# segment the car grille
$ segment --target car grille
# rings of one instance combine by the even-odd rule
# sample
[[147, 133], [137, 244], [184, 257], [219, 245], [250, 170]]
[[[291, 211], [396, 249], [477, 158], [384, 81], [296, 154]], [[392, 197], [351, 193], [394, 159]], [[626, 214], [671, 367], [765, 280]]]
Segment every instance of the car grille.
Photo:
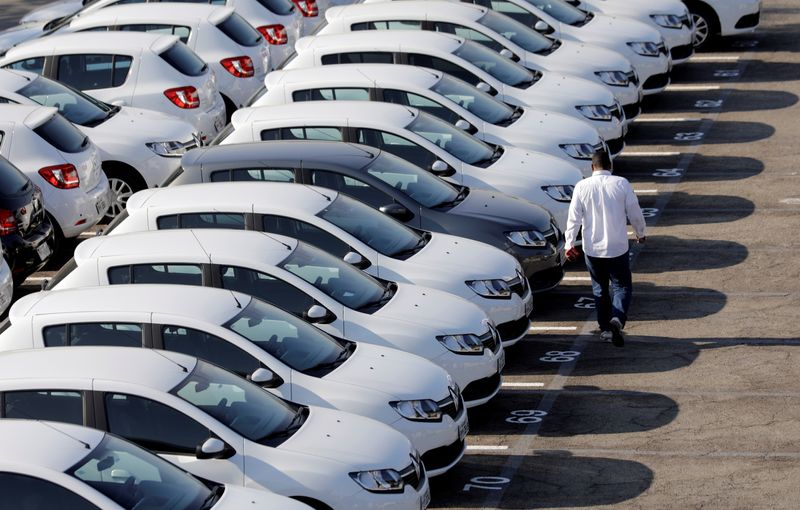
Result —
[[448, 445], [440, 447], [430, 450], [422, 455], [422, 462], [427, 470], [435, 470], [444, 468], [456, 461], [464, 450], [465, 444], [463, 440], [458, 440]]
[[496, 373], [491, 376], [471, 382], [462, 392], [463, 397], [466, 402], [478, 400], [489, 397], [491, 395], [497, 390], [501, 382], [501, 377], [499, 373]]
[[484, 346], [484, 348], [488, 349], [493, 352], [496, 352], [499, 347], [499, 335], [497, 331], [494, 327], [490, 325], [489, 331], [478, 337]]
[[621, 106], [627, 120], [632, 120], [639, 116], [641, 112], [641, 105], [639, 101]]
[[615, 155], [620, 153], [624, 147], [624, 137], [619, 137], [619, 138], [606, 141], [611, 155]]
[[412, 487], [416, 490], [418, 490], [423, 486], [426, 477], [425, 470], [420, 459], [412, 457], [412, 463], [400, 471], [401, 478], [403, 479], [404, 483]]
[[632, 70], [627, 73], [627, 77], [628, 79], [633, 85], [638, 86], [639, 82], [639, 78], [635, 70]]
[[657, 46], [660, 54], [667, 56], [669, 52], [664, 42], [660, 42]]
[[457, 385], [453, 387], [449, 387], [450, 394], [445, 398], [437, 402], [440, 409], [443, 413], [451, 417], [454, 421], [457, 420], [461, 413], [465, 408], [461, 394]]
[[692, 24], [691, 17], [689, 13], [687, 13], [680, 17], [680, 19], [683, 25], [689, 28], [692, 28]]
[[692, 44], [687, 44], [689, 45], [684, 45], [675, 47], [671, 49], [671, 55], [673, 60], [682, 60], [690, 57], [693, 53], [694, 49]]
[[[527, 282], [523, 275], [518, 272], [515, 277], [510, 280], [506, 282], [509, 286], [511, 291], [516, 294], [520, 297], [524, 297], [527, 291]], [[547, 235], [545, 232], [545, 238]]]
[[754, 27], [758, 25], [760, 21], [760, 11], [755, 13], [744, 16], [738, 20], [735, 26], [736, 29], [741, 29], [750, 28]]
[[623, 112], [621, 107], [619, 103], [615, 102], [609, 109], [610, 109], [610, 113], [612, 117], [620, 121], [624, 120], [623, 119]]
[[[561, 231], [559, 230], [557, 226], [551, 224], [551, 229], [543, 233], [547, 242], [554, 246], [557, 246], [562, 235]], [[520, 294], [521, 298], [524, 294]], [[527, 282], [525, 285], [527, 286]]]
[[502, 341], [511, 341], [527, 333], [529, 326], [529, 318], [524, 316], [516, 320], [500, 324], [497, 327], [498, 332]]
[[659, 89], [665, 87], [669, 84], [669, 73], [663, 73], [654, 75], [647, 79], [642, 87], [647, 90], [652, 89]]

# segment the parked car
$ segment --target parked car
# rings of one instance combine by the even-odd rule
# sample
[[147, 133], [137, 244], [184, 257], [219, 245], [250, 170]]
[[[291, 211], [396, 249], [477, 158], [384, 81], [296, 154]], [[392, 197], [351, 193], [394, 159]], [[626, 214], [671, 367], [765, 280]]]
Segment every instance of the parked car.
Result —
[[4, 257], [0, 257], [0, 285], [0, 314], [5, 313], [11, 303], [13, 297], [14, 283], [12, 272], [5, 257], [5, 247], [3, 246]]
[[[18, 510], [33, 510], [45, 508], [120, 510], [141, 507], [157, 502], [191, 508], [226, 509], [237, 510], [245, 506], [254, 505], [292, 510], [309, 510], [308, 505], [265, 491], [201, 480], [133, 443], [102, 431], [66, 423], [10, 419], [0, 420], [0, 448], [4, 452], [0, 464], [0, 489], [7, 500]], [[5, 411], [15, 414], [13, 408]]]
[[125, 206], [126, 201], [135, 191], [158, 185], [179, 166], [179, 157], [201, 143], [192, 125], [183, 120], [154, 111], [124, 106], [115, 106], [102, 102], [66, 85], [29, 72], [0, 69], [0, 103], [9, 103], [50, 106], [58, 108], [59, 113], [90, 138], [97, 147], [103, 171], [107, 176], [112, 194], [111, 204], [106, 213], [109, 218], [116, 216]]
[[728, 0], [682, 0], [691, 13], [695, 28], [695, 34], [694, 41], [695, 47], [703, 47], [709, 40], [719, 36], [728, 36], [749, 33], [755, 31], [760, 22], [761, 6], [761, 0], [737, 0], [732, 2]]
[[[384, 212], [414, 228], [456, 235], [484, 242], [502, 249], [516, 258], [533, 292], [554, 288], [564, 276], [562, 267], [564, 239], [551, 214], [541, 206], [500, 193], [453, 185], [406, 161], [387, 152], [363, 145], [318, 141], [303, 141], [295, 140], [214, 146], [191, 151], [182, 160], [182, 166], [169, 181], [169, 185], [233, 181], [280, 181], [314, 184], [313, 174], [303, 169], [314, 169], [327, 172], [333, 178], [317, 184], [356, 197], [367, 205]], [[497, 327], [502, 336], [508, 336], [501, 325]]]
[[130, 106], [158, 111], [179, 117], [193, 125], [198, 130], [201, 140], [209, 140], [225, 125], [225, 107], [214, 80], [213, 74], [202, 60], [175, 36], [144, 33], [121, 33], [95, 32], [56, 35], [38, 39], [12, 49], [0, 61], [0, 67], [37, 73], [56, 80], [86, 93], [101, 101], [117, 106]]
[[632, 113], [624, 119], [629, 122], [638, 115], [641, 97], [639, 85], [634, 82], [635, 73], [630, 62], [617, 52], [573, 42], [564, 43], [546, 37], [507, 16], [481, 6], [443, 1], [407, 0], [402, 3], [380, 1], [334, 8], [326, 12], [327, 24], [319, 34], [342, 33], [367, 30], [422, 30], [453, 34], [475, 42], [505, 56], [535, 72], [544, 72], [544, 79], [556, 80], [565, 76], [573, 76], [589, 80], [609, 89], [625, 111]]
[[128, 4], [105, 8], [76, 18], [59, 32], [132, 31], [162, 33], [169, 33], [177, 36], [213, 70], [218, 88], [225, 103], [227, 119], [259, 89], [270, 66], [269, 46], [258, 32], [230, 7], [221, 7], [214, 5], [195, 5], [188, 9], [181, 3], [148, 3], [144, 5]]
[[13, 273], [15, 283], [19, 284], [49, 261], [54, 247], [54, 231], [50, 220], [46, 214], [42, 199], [42, 191], [24, 174], [4, 157], [0, 156], [0, 239], [2, 243], [2, 252], [5, 266], [0, 271], [0, 308], [5, 309], [11, 301], [11, 291], [6, 290]]
[[596, 45], [619, 52], [633, 63], [639, 78], [645, 95], [662, 92], [670, 82], [671, 62], [669, 52], [663, 39], [656, 29], [632, 19], [616, 18], [594, 13], [585, 13], [560, 0], [465, 0], [461, 0], [466, 2], [484, 6], [506, 15], [550, 37]]
[[300, 39], [297, 44], [298, 55], [287, 64], [286, 70], [323, 65], [362, 63], [405, 64], [438, 70], [452, 75], [495, 95], [501, 100], [513, 105], [534, 107], [546, 111], [562, 113], [591, 124], [606, 141], [615, 154], [623, 148], [626, 129], [621, 107], [607, 87], [583, 79], [550, 73], [530, 71], [509, 59], [477, 43], [453, 35], [426, 31], [389, 30], [377, 37], [370, 30]]
[[274, 71], [267, 76], [264, 94], [252, 103], [255, 107], [309, 101], [334, 100], [357, 100], [393, 103], [414, 107], [463, 130], [479, 139], [491, 144], [508, 145], [543, 153], [562, 159], [579, 168], [585, 177], [591, 175], [591, 158], [595, 152], [609, 150], [598, 132], [586, 122], [565, 115], [527, 107], [512, 107], [479, 90], [468, 83], [443, 72], [414, 66], [394, 64], [345, 64], [341, 65]]
[[[532, 294], [518, 262], [505, 252], [483, 243], [446, 234], [417, 231], [359, 201], [332, 190], [283, 182], [229, 182], [206, 185], [174, 186], [140, 192], [132, 197], [127, 219], [116, 225], [109, 235], [155, 230], [215, 228], [250, 230], [284, 235], [303, 241], [339, 258], [381, 280], [426, 286], [456, 295], [480, 307], [494, 323], [505, 347], [511, 345], [527, 335], [530, 324], [528, 318], [533, 309]], [[313, 181], [339, 181], [340, 177], [327, 171], [303, 165]], [[361, 198], [356, 190], [352, 195]]]
[[317, 508], [395, 508], [400, 509], [425, 508], [429, 495], [428, 480], [418, 456], [405, 436], [385, 425], [356, 415], [317, 407], [289, 404], [250, 382], [205, 361], [178, 353], [126, 347], [68, 347], [7, 352], [0, 355], [0, 392], [3, 397], [2, 417], [46, 420], [83, 425], [109, 432], [150, 450], [206, 481], [270, 490], [299, 500]]
[[418, 286], [381, 282], [317, 248], [284, 236], [229, 230], [201, 230], [152, 231], [151, 232], [96, 237], [79, 244], [73, 262], [65, 266], [47, 287], [56, 290], [97, 285], [157, 283], [209, 286], [238, 291], [257, 297], [318, 325], [328, 333], [355, 341], [397, 348], [433, 361], [447, 370], [461, 389], [466, 405], [470, 407], [488, 402], [499, 390], [505, 354], [495, 328], [482, 310], [464, 300], [443, 292]]
[[354, 413], [385, 423], [406, 435], [420, 454], [430, 477], [443, 473], [458, 462], [465, 450], [464, 437], [468, 430], [467, 414], [458, 387], [443, 369], [424, 359], [398, 350], [333, 338], [286, 312], [245, 294], [212, 288], [200, 288], [178, 285], [119, 285], [30, 294], [16, 302], [9, 315], [11, 324], [0, 336], [2, 350], [97, 345], [153, 348], [177, 352], [204, 359], [251, 381], [288, 401]]
[[388, 103], [348, 101], [312, 101], [286, 105], [241, 109], [232, 118], [232, 130], [221, 143], [226, 144], [271, 140], [312, 139], [364, 144], [385, 150], [435, 174], [450, 178], [458, 184], [475, 188], [499, 191], [531, 201], [548, 209], [554, 216], [560, 229], [564, 229], [573, 186], [583, 177], [579, 169], [561, 159], [509, 146], [490, 145], [418, 109]]
[[[42, 202], [54, 228], [54, 246], [41, 247], [43, 242], [35, 243], [38, 257], [44, 259], [61, 247], [65, 238], [74, 238], [100, 221], [109, 206], [111, 196], [108, 181], [102, 171], [98, 150], [85, 134], [80, 131], [59, 114], [56, 108], [40, 106], [0, 104], [0, 154], [20, 169], [41, 192]], [[38, 207], [33, 203], [32, 215], [38, 214]]]

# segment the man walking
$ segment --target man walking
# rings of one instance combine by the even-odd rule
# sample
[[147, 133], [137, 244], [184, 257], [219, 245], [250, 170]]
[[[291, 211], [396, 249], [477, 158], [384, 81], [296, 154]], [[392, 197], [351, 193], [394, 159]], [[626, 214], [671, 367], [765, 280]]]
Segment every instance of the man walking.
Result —
[[612, 175], [610, 158], [607, 152], [594, 154], [592, 161], [593, 175], [577, 183], [574, 190], [570, 206], [567, 226], [565, 231], [567, 256], [569, 260], [577, 259], [579, 253], [575, 246], [578, 230], [582, 228], [582, 238], [587, 268], [591, 277], [598, 322], [601, 332], [601, 338], [612, 341], [616, 347], [624, 346], [622, 331], [625, 325], [632, 295], [632, 279], [630, 270], [627, 225], [629, 219], [639, 244], [645, 241], [645, 221], [637, 199], [629, 182], [625, 178]]

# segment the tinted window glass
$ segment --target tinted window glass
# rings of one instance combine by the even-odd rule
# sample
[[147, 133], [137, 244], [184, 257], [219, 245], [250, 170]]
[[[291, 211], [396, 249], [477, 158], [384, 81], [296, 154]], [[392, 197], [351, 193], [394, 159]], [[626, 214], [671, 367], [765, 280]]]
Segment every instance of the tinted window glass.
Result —
[[394, 62], [394, 56], [389, 52], [350, 52], [348, 53], [331, 54], [322, 56], [321, 61], [323, 65], [354, 63], [377, 63], [390, 64]]
[[48, 481], [14, 473], [0, 473], [0, 494], [2, 494], [3, 500], [12, 506], [14, 510], [37, 510], [48, 509], [71, 510], [100, 510], [96, 506], [74, 493], [60, 486]]
[[17, 70], [26, 71], [38, 74], [42, 74], [44, 65], [44, 57], [37, 57], [23, 60], [8, 64], [3, 67]]
[[[20, 170], [6, 159], [0, 156], [0, 192], [3, 194], [15, 194], [25, 188], [30, 181]], [[2, 139], [2, 133], [0, 133], [0, 142]]]
[[157, 218], [157, 228], [160, 230], [175, 229], [179, 228], [178, 215], [174, 214], [172, 215], [167, 215], [161, 216]]
[[183, 43], [178, 42], [160, 54], [160, 57], [168, 63], [175, 69], [181, 73], [188, 76], [201, 76], [206, 72], [207, 66], [196, 54]]
[[41, 391], [11, 391], [5, 393], [4, 418], [11, 418], [45, 420], [83, 425], [83, 398], [81, 393], [76, 391], [53, 391], [43, 390]]
[[492, 158], [494, 152], [492, 148], [481, 141], [450, 125], [436, 118], [421, 113], [407, 128], [411, 131], [434, 143], [453, 156], [469, 164], [475, 164]]
[[58, 57], [57, 80], [80, 90], [90, 90], [117, 87], [124, 84], [131, 66], [132, 60], [131, 56], [100, 54], [79, 54], [75, 55], [66, 55]]
[[326, 100], [353, 100], [368, 101], [370, 97], [368, 88], [326, 88], [324, 89], [314, 89], [300, 90], [293, 92], [292, 97], [295, 102]]
[[260, 34], [238, 14], [235, 12], [217, 26], [222, 32], [239, 45], [249, 47], [258, 46], [263, 40]]
[[358, 143], [372, 146], [384, 150], [416, 165], [423, 168], [429, 168], [437, 158], [435, 154], [413, 142], [399, 136], [393, 134], [371, 129], [357, 129], [357, 136]]
[[311, 224], [298, 220], [281, 216], [265, 215], [262, 220], [262, 224], [264, 231], [288, 236], [304, 241], [317, 247], [328, 253], [340, 257], [342, 257], [350, 251], [349, 245], [337, 238], [333, 235]]
[[122, 394], [106, 394], [105, 399], [106, 414], [109, 432], [120, 436], [158, 453], [174, 453], [194, 455], [197, 446], [203, 443], [210, 435], [209, 430], [188, 416], [163, 404], [145, 398]]
[[60, 114], [73, 123], [90, 127], [97, 125], [110, 116], [115, 109], [83, 93], [59, 83], [40, 76], [16, 92], [44, 106], [52, 106], [58, 108]]
[[43, 329], [42, 334], [45, 347], [60, 347], [67, 346], [67, 331], [68, 327], [65, 323], [64, 325], [50, 326]]
[[509, 0], [491, 0], [489, 7], [493, 10], [508, 16], [517, 21], [524, 24], [529, 27], [533, 28], [534, 26], [541, 18], [522, 7], [517, 5]]
[[333, 141], [343, 141], [343, 135], [341, 129], [333, 127], [299, 127], [295, 128], [281, 128], [281, 140], [288, 140], [299, 139]]
[[415, 94], [398, 90], [384, 90], [383, 95], [384, 101], [392, 103], [406, 105], [417, 108], [448, 122], [453, 124], [460, 119], [459, 115], [440, 104], [428, 98]]
[[372, 207], [378, 208], [384, 205], [390, 204], [394, 201], [392, 197], [387, 194], [360, 180], [329, 171], [316, 170], [312, 170], [312, 183], [321, 186], [336, 190], [366, 203]]
[[499, 52], [505, 47], [503, 45], [484, 34], [468, 27], [461, 25], [451, 23], [437, 22], [433, 22], [434, 31], [452, 34], [474, 41], [493, 50]]
[[409, 65], [434, 69], [438, 70], [461, 79], [472, 85], [476, 85], [481, 81], [479, 77], [458, 65], [437, 57], [420, 54], [408, 54], [408, 61]]
[[179, 228], [219, 228], [245, 230], [245, 223], [244, 214], [238, 213], [188, 213], [178, 215], [178, 227], [169, 226], [172, 224], [171, 216], [164, 217], [166, 220], [162, 227], [161, 217], [157, 219], [158, 229]]
[[375, 21], [360, 23], [356, 23], [350, 26], [352, 31], [369, 30], [421, 30], [423, 22], [414, 20], [407, 20], [403, 21], [399, 20], [397, 21]]
[[480, 91], [470, 84], [448, 75], [443, 75], [439, 82], [430, 89], [464, 108], [483, 120], [495, 124], [506, 121], [514, 115], [514, 110], [504, 103], [497, 100], [485, 92]]
[[232, 170], [213, 171], [210, 176], [212, 182], [245, 181], [261, 181], [284, 182], [295, 182], [294, 169], [234, 169]]
[[220, 266], [220, 272], [222, 279], [223, 288], [238, 291], [256, 297], [273, 304], [296, 315], [301, 316], [315, 303], [313, 298], [291, 285], [283, 281], [266, 274], [240, 267]]
[[527, 1], [559, 21], [566, 24], [575, 26], [580, 24], [585, 20], [587, 15], [585, 13], [561, 0], [529, 0]]
[[60, 151], [67, 153], [79, 153], [86, 149], [89, 143], [89, 138], [58, 113], [52, 117], [52, 118], [33, 130], [38, 135], [48, 143]]
[[[272, 12], [276, 14], [282, 15], [286, 15], [291, 14], [294, 10], [294, 5], [288, 0], [256, 0], [260, 4], [267, 9]], [[212, 3], [216, 3], [213, 0]]]
[[527, 51], [536, 53], [549, 50], [555, 42], [553, 39], [548, 38], [541, 34], [508, 16], [501, 14], [492, 10], [488, 10], [484, 16], [478, 22], [503, 36]]
[[535, 81], [535, 77], [533, 73], [527, 69], [504, 57], [494, 52], [489, 49], [470, 41], [465, 41], [463, 45], [454, 52], [454, 55], [460, 57], [489, 74], [493, 77], [501, 82], [509, 85], [522, 87]]
[[150, 283], [180, 284], [191, 285], [202, 285], [202, 269], [199, 265], [183, 264], [142, 264], [130, 266], [122, 266], [108, 269], [109, 284]]
[[261, 130], [260, 137], [262, 141], [280, 140], [280, 129], [272, 129], [268, 130]]
[[453, 201], [457, 198], [459, 192], [449, 183], [406, 161], [383, 152], [367, 169], [368, 173], [396, 189], [409, 196], [415, 201], [426, 207], [435, 207], [440, 204]]
[[187, 26], [174, 25], [168, 24], [126, 24], [124, 25], [118, 25], [116, 28], [121, 31], [128, 31], [145, 32], [168, 35], [174, 35], [180, 38], [181, 41], [185, 43], [187, 42], [191, 33], [191, 29]]
[[82, 323], [69, 325], [69, 345], [74, 346], [89, 346], [93, 345], [138, 347], [142, 347], [142, 329], [139, 324], [125, 323]]
[[260, 362], [252, 356], [234, 345], [223, 339], [202, 331], [184, 327], [167, 325], [161, 328], [161, 334], [164, 345], [164, 349], [182, 353], [210, 361], [241, 376], [247, 376], [260, 367]]

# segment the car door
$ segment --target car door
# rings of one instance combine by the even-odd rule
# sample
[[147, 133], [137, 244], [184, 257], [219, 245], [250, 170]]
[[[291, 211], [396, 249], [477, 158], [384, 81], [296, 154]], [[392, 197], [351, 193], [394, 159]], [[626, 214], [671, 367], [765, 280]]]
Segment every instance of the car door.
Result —
[[77, 53], [53, 56], [53, 69], [54, 79], [87, 93], [105, 102], [121, 104], [132, 104], [132, 96], [135, 80], [134, 60], [132, 55], [128, 55], [105, 53]]

